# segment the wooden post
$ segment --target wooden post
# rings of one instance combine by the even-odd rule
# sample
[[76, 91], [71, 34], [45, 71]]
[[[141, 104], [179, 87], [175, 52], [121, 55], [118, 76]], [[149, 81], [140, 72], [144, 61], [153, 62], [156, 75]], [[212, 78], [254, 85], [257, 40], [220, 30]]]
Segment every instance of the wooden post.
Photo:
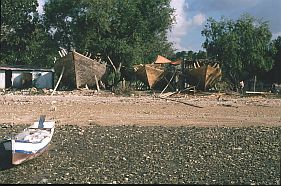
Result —
[[63, 57], [62, 53], [59, 51], [58, 52], [61, 58], [62, 57]]
[[115, 71], [116, 73], [116, 69], [117, 70], [115, 66], [111, 60], [109, 56], [107, 56]]
[[65, 66], [63, 66], [60, 76], [54, 90], [53, 91], [51, 95], [52, 96], [56, 90], [60, 82], [64, 72], [65, 68]]
[[100, 89], [97, 77], [95, 74], [95, 78], [97, 89], [98, 93], [100, 90]]
[[170, 84], [172, 80], [173, 79], [175, 74], [176, 74], [176, 69], [173, 75], [166, 86], [162, 91], [160, 94], [161, 95], [167, 88]]
[[256, 84], [257, 78], [255, 74], [254, 79], [254, 93], [256, 90]]
[[46, 115], [41, 115], [39, 121], [38, 128], [44, 128], [44, 124]]
[[106, 87], [104, 83], [100, 80], [101, 81], [99, 81], [102, 88], [105, 89], [106, 89]]
[[126, 83], [125, 78], [123, 78], [122, 83], [122, 88], [125, 89], [126, 87]]
[[193, 88], [193, 95], [195, 95], [195, 90], [196, 90], [194, 85]]
[[118, 74], [120, 71], [122, 66], [122, 62], [121, 62], [116, 70], [117, 70]]
[[65, 54], [66, 56], [67, 54], [67, 53], [66, 49], [63, 49], [63, 50]]

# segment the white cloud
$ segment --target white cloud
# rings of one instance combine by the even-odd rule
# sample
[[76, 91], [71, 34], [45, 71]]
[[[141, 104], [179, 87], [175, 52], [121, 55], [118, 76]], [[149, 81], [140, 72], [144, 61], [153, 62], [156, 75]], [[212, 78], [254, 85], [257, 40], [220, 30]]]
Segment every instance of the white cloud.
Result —
[[185, 6], [185, 0], [173, 0], [171, 1], [171, 5], [174, 9], [175, 7], [175, 14], [176, 22], [172, 29], [172, 32], [175, 37], [179, 37], [185, 34], [186, 29], [191, 25], [191, 21], [186, 19], [186, 10], [184, 9], [188, 9]]
[[281, 36], [281, 30], [280, 32], [274, 33], [272, 35], [272, 39], [275, 39], [279, 36]]
[[186, 33], [187, 28], [188, 30], [189, 25], [191, 25], [191, 21], [189, 21], [185, 19], [186, 15], [186, 11], [185, 11], [188, 7], [188, 5], [185, 5], [185, 0], [172, 0], [171, 3], [171, 8], [172, 6], [175, 10], [175, 12], [174, 14], [176, 19], [174, 24], [171, 30], [168, 34], [167, 36], [168, 36], [169, 41], [171, 41], [176, 49], [180, 49], [181, 50], [183, 49], [181, 45], [180, 44], [181, 39]]
[[202, 24], [206, 21], [206, 17], [203, 13], [198, 13], [193, 16], [189, 15], [189, 5], [186, 0], [172, 0], [171, 3], [171, 7], [175, 8], [175, 12], [174, 14], [176, 19], [176, 23], [173, 26], [171, 30], [168, 34], [168, 37], [169, 41], [173, 43], [174, 48], [178, 51], [185, 51], [192, 50], [193, 46], [187, 46], [190, 44], [186, 40], [187, 37], [191, 37], [187, 34], [189, 34], [191, 30], [197, 29], [202, 26]]
[[46, 0], [37, 0], [39, 5], [37, 8], [37, 10], [40, 15], [43, 14], [44, 11], [43, 8], [44, 5]]
[[201, 25], [206, 21], [206, 19], [205, 15], [204, 15], [200, 13], [198, 14], [193, 17], [193, 21], [194, 25], [202, 26]]

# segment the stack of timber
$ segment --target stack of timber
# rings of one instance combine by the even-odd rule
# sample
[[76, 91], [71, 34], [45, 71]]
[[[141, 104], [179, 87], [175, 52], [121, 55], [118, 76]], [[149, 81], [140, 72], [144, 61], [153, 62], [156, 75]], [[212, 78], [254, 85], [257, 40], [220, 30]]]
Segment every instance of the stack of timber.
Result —
[[194, 63], [193, 62], [193, 67], [186, 68], [185, 71], [189, 83], [194, 85], [197, 89], [205, 91], [209, 88], [211, 88], [222, 76], [222, 72], [220, 67], [218, 63], [216, 63], [212, 65], [210, 63], [206, 63], [202, 65], [199, 64], [198, 61]]
[[78, 88], [76, 89], [87, 87], [85, 86], [92, 87], [96, 87], [97, 85], [97, 81], [104, 81], [107, 75], [108, 70], [107, 69], [107, 64], [97, 59], [92, 59], [75, 51], [71, 51], [64, 56], [57, 60], [55, 64], [55, 72], [58, 77], [63, 70], [64, 70], [61, 80], [61, 85], [64, 86], [72, 88]]

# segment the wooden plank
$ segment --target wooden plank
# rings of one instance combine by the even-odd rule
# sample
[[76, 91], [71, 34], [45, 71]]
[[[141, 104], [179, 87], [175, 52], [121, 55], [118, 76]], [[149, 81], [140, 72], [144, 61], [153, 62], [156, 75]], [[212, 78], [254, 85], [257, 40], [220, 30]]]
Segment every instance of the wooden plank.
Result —
[[[195, 92], [195, 86], [190, 86], [192, 87], [188, 87], [184, 89], [179, 91], [178, 93], [184, 92], [185, 91], [190, 90]], [[191, 90], [192, 89], [194, 90]]]
[[100, 90], [98, 80], [96, 75], [95, 74], [95, 78], [97, 90], [99, 93]]
[[172, 95], [178, 93], [176, 92], [168, 92], [166, 93], [158, 95], [162, 98], [164, 98]]
[[[108, 56], [107, 56], [114, 69], [115, 73], [116, 71], [117, 70], [110, 57]], [[120, 66], [121, 68], [121, 63]]]
[[188, 103], [184, 102], [179, 100], [166, 98], [162, 97], [158, 97], [158, 98], [167, 100], [168, 101], [172, 101], [184, 104], [190, 106], [192, 106], [198, 108], [203, 108], [203, 107]]
[[162, 91], [160, 95], [165, 91], [170, 84], [176, 73], [176, 70], [175, 70], [172, 77], [171, 78], [168, 83]]
[[52, 96], [56, 90], [60, 82], [64, 72], [65, 68], [65, 66], [63, 66], [60, 76], [54, 90], [53, 91], [51, 95]]
[[247, 94], [267, 94], [269, 92], [262, 92], [250, 91], [246, 91]]

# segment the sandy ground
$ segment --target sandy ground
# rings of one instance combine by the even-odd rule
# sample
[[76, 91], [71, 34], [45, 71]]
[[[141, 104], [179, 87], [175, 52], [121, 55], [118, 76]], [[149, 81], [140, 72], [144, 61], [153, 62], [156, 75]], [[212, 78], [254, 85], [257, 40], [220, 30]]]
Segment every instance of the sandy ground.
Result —
[[150, 126], [154, 125], [177, 126], [276, 126], [281, 126], [281, 99], [274, 96], [251, 96], [243, 97], [236, 95], [231, 95], [215, 93], [177, 94], [165, 97], [164, 93], [160, 99], [159, 94], [150, 94], [142, 92], [136, 92], [130, 96], [121, 96], [115, 95], [109, 92], [80, 91], [65, 91], [57, 92], [52, 96], [49, 94], [23, 95], [23, 93], [7, 93], [0, 95], [0, 123], [16, 124], [28, 124], [38, 120], [41, 115], [46, 115], [46, 120], [55, 120], [58, 125], [87, 125], [91, 124], [106, 125], [139, 125]]

